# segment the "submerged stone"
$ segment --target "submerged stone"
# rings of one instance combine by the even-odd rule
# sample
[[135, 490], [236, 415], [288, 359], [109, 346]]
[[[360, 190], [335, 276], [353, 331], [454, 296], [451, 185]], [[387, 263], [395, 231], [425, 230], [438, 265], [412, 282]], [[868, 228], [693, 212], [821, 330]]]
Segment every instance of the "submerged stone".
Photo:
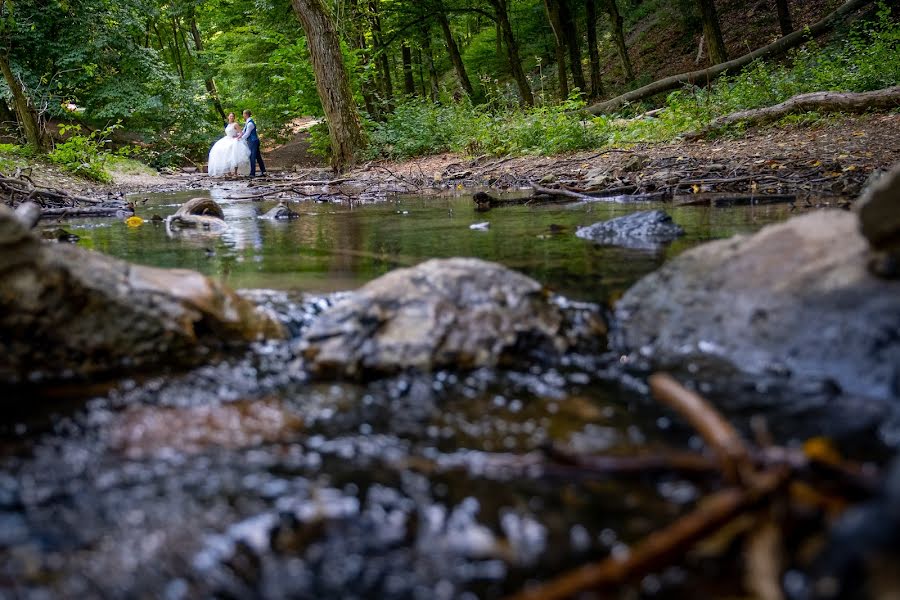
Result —
[[176, 232], [182, 230], [195, 230], [217, 232], [227, 230], [227, 225], [224, 220], [224, 214], [220, 206], [213, 199], [202, 197], [196, 197], [186, 202], [172, 215], [166, 219], [166, 227], [168, 232]]
[[590, 240], [598, 244], [613, 245], [638, 249], [654, 249], [683, 235], [684, 231], [678, 224], [674, 223], [671, 217], [663, 211], [659, 210], [637, 212], [624, 216], [597, 223], [577, 230], [576, 235], [581, 238]]
[[260, 219], [271, 220], [289, 220], [299, 218], [300, 214], [292, 210], [282, 202], [277, 205], [259, 217]]
[[855, 215], [844, 211], [820, 211], [791, 219], [785, 223], [769, 226], [754, 235], [712, 242], [686, 252], [632, 286], [616, 306], [613, 344], [621, 353], [642, 357], [653, 368], [676, 368], [703, 357], [751, 376], [776, 375], [794, 386], [822, 385], [858, 397], [885, 399], [900, 396], [900, 282], [878, 279], [867, 270], [868, 246], [859, 232]]
[[595, 306], [582, 307], [578, 317], [573, 318], [572, 308], [556, 300], [536, 281], [497, 264], [475, 259], [429, 260], [413, 268], [395, 270], [371, 282], [327, 311], [305, 331], [301, 341], [302, 351], [311, 372], [316, 375], [360, 378], [391, 373], [409, 369], [427, 371], [443, 368], [472, 369], [539, 359], [551, 361], [567, 352], [596, 342], [599, 336], [605, 334], [605, 326]]
[[84, 379], [168, 367], [180, 368], [208, 361], [218, 352], [246, 344], [263, 337], [284, 337], [283, 327], [271, 316], [213, 280], [190, 270], [152, 268], [136, 265], [75, 246], [41, 243], [7, 207], [0, 206], [0, 347], [0, 383], [21, 383], [48, 380]]

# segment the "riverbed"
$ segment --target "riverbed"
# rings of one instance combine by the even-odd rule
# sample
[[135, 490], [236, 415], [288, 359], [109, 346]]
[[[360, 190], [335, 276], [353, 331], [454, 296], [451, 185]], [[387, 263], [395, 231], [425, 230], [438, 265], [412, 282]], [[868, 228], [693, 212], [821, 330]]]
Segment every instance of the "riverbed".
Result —
[[[0, 592], [16, 597], [445, 598], [498, 598], [588, 560], [627, 552], [630, 544], [687, 511], [714, 482], [669, 475], [620, 479], [592, 477], [547, 467], [541, 449], [550, 443], [581, 453], [630, 456], [701, 447], [701, 442], [673, 416], [649, 401], [642, 380], [620, 367], [616, 356], [573, 356], [558, 368], [535, 365], [526, 370], [402, 375], [362, 385], [313, 383], [295, 367], [291, 340], [259, 343], [243, 356], [183, 373], [127, 378], [97, 390], [58, 390], [35, 407], [34, 398], [16, 397], [0, 431]], [[257, 218], [275, 203], [240, 200], [247, 190], [237, 183], [204, 191], [133, 195], [143, 225], [131, 228], [117, 218], [49, 223], [80, 236], [78, 244], [141, 264], [194, 269], [220, 279], [275, 311], [295, 335], [339, 296], [392, 269], [434, 257], [471, 256], [496, 261], [520, 271], [568, 298], [607, 305], [638, 279], [677, 254], [704, 241], [753, 231], [791, 215], [787, 205], [722, 208], [686, 207], [668, 210], [687, 234], [671, 245], [648, 251], [596, 246], [573, 235], [576, 227], [660, 205], [606, 202], [583, 205], [514, 206], [476, 214], [470, 196], [404, 197], [375, 204], [294, 203], [300, 219], [275, 223]], [[152, 216], [167, 217], [186, 199], [206, 193], [221, 204], [229, 230], [219, 235], [171, 235]], [[711, 581], [727, 594], [727, 565], [668, 569], [641, 581], [632, 592], [695, 597]], [[488, 230], [471, 230], [470, 225], [489, 221]]]

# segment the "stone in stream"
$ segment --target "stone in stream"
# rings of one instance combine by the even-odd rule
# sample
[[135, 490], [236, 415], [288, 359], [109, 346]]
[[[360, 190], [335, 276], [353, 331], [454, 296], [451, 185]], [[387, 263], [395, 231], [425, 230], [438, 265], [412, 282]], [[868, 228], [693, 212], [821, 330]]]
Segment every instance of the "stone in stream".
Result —
[[869, 262], [870, 269], [878, 276], [890, 278], [900, 278], [900, 162], [894, 168], [866, 190], [857, 204], [861, 233], [868, 241], [875, 254]]
[[428, 261], [411, 268], [395, 270], [371, 282], [325, 312], [304, 333], [299, 345], [310, 372], [321, 377], [337, 376], [360, 379], [407, 370], [430, 371], [445, 368], [471, 369], [558, 359], [564, 352], [595, 346], [605, 333], [605, 324], [594, 305], [575, 305], [553, 297], [536, 281], [497, 264], [475, 259], [454, 258]]
[[292, 210], [285, 204], [282, 202], [278, 202], [280, 203], [259, 217], [260, 219], [271, 220], [289, 220], [299, 218], [301, 215]]
[[576, 232], [577, 236], [599, 244], [619, 246], [636, 249], [655, 249], [665, 243], [670, 242], [684, 234], [684, 230], [672, 220], [671, 216], [660, 210], [634, 212], [628, 215], [593, 224], [589, 226], [580, 228]]
[[75, 246], [43, 243], [6, 206], [0, 206], [0, 339], [0, 384], [87, 379], [165, 368], [181, 368], [207, 362], [223, 351], [247, 345], [259, 338], [284, 337], [283, 327], [273, 317], [213, 280], [193, 271], [139, 266]]
[[202, 197], [197, 197], [187, 201], [172, 215], [166, 219], [166, 227], [168, 232], [177, 232], [183, 230], [193, 230], [217, 232], [224, 231], [227, 227], [221, 207], [213, 199]]
[[[875, 278], [867, 269], [868, 249], [853, 213], [835, 210], [815, 212], [764, 228], [756, 234], [707, 243], [684, 253], [635, 284], [616, 305], [612, 344], [618, 352], [645, 361], [651, 369], [681, 368], [693, 361], [723, 367], [721, 373], [736, 372], [783, 381], [792, 389], [829, 389], [857, 397], [886, 400], [900, 396], [900, 282]], [[715, 378], [715, 372], [701, 372], [699, 377]]]

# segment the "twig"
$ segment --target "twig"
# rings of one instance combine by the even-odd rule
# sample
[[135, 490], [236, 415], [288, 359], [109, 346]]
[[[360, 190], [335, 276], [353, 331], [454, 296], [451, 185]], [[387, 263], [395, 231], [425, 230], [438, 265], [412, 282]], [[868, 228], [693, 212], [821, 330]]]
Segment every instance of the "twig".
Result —
[[684, 387], [671, 376], [664, 373], [658, 373], [651, 376], [648, 381], [653, 396], [677, 412], [688, 421], [717, 455], [726, 478], [733, 482], [739, 482], [742, 474], [749, 472], [750, 460], [750, 451], [740, 435], [704, 398]]

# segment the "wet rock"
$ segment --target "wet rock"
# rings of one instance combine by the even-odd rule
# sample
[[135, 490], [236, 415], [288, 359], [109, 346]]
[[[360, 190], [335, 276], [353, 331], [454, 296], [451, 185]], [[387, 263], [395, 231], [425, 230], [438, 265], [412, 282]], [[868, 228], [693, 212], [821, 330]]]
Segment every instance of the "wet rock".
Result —
[[877, 279], [867, 271], [867, 241], [859, 234], [855, 216], [845, 211], [819, 211], [765, 228], [751, 237], [740, 236], [707, 244], [686, 252], [632, 287], [617, 305], [613, 344], [618, 351], [646, 360], [651, 368], [674, 368], [696, 360], [754, 376], [776, 376], [793, 387], [814, 385], [861, 397], [885, 399], [900, 395], [900, 282]]
[[526, 362], [536, 359], [550, 361], [575, 348], [593, 343], [606, 331], [596, 307], [584, 308], [576, 320], [562, 302], [555, 300], [534, 280], [496, 264], [475, 259], [430, 260], [413, 268], [396, 270], [371, 282], [326, 312], [306, 330], [300, 344], [310, 372], [319, 376], [342, 376], [357, 378], [387, 374], [408, 369], [427, 371], [443, 368], [468, 369]]
[[649, 164], [650, 160], [647, 155], [639, 154], [634, 154], [622, 164], [622, 170], [628, 172], [634, 172], [639, 171], [646, 167]]
[[637, 212], [581, 228], [576, 231], [577, 236], [600, 244], [621, 246], [629, 248], [642, 249], [654, 249], [663, 244], [671, 241], [684, 234], [684, 230], [672, 220], [670, 216], [664, 212], [659, 210]]
[[168, 367], [183, 367], [209, 361], [218, 353], [237, 346], [243, 346], [262, 337], [283, 337], [283, 327], [272, 317], [213, 280], [193, 271], [160, 269], [140, 266], [70, 245], [42, 244], [8, 208], [0, 206], [0, 347], [0, 383], [93, 378], [119, 373]]
[[42, 231], [42, 238], [46, 240], [67, 243], [77, 243], [81, 237], [62, 228], [57, 228], [52, 230], [46, 230]]
[[864, 192], [857, 205], [861, 233], [868, 241], [875, 254], [869, 265], [873, 273], [883, 277], [900, 278], [900, 163]]
[[259, 217], [260, 219], [273, 220], [289, 220], [299, 218], [300, 215], [288, 207], [282, 202]]
[[184, 230], [194, 230], [218, 232], [226, 230], [227, 226], [224, 220], [224, 214], [220, 206], [213, 199], [202, 197], [197, 197], [186, 202], [172, 215], [166, 219], [166, 226], [168, 231], [173, 232]]

